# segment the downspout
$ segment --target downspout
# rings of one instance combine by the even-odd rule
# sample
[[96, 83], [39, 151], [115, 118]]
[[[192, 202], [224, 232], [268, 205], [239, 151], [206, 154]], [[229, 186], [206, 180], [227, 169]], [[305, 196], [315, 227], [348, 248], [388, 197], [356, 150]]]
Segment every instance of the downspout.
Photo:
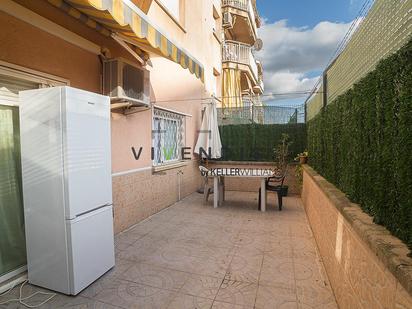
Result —
[[181, 199], [181, 178], [184, 173], [182, 170], [180, 170], [177, 172], [178, 184], [178, 201], [182, 200]]

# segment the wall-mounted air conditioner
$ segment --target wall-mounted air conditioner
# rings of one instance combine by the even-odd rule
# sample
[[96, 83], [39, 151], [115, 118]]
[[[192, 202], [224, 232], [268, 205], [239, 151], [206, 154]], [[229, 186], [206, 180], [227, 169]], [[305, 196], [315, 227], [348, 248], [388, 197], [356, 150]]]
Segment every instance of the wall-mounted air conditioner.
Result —
[[146, 69], [132, 64], [121, 58], [117, 58], [115, 59], [105, 60], [103, 64], [103, 93], [110, 97], [112, 103], [118, 104], [123, 103], [130, 103], [130, 107], [143, 106], [150, 106], [150, 72]]
[[223, 28], [233, 28], [233, 17], [231, 13], [229, 12], [224, 12], [223, 15]]

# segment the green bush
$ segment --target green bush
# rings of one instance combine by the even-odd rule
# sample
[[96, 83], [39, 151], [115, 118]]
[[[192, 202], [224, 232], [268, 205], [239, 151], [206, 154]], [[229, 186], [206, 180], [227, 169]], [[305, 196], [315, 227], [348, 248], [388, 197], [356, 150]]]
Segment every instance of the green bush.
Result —
[[290, 161], [298, 153], [306, 149], [306, 124], [274, 124], [270, 125], [254, 124], [241, 124], [239, 125], [227, 125], [219, 127], [223, 148], [223, 153], [222, 160], [239, 161], [250, 161], [269, 162], [274, 160], [274, 148], [280, 143], [283, 133], [288, 134], [291, 144], [289, 148], [290, 156]]
[[412, 249], [412, 40], [396, 53], [381, 61], [374, 71], [355, 84], [353, 88], [326, 106], [315, 118], [308, 122], [308, 146], [311, 166], [346, 194], [354, 202], [360, 204], [364, 211], [373, 216], [376, 223], [383, 225]]

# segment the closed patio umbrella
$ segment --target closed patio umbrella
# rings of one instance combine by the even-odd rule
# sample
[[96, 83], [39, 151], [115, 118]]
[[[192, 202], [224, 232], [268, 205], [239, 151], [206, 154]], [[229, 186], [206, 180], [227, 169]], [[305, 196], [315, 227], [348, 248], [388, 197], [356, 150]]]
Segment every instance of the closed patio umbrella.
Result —
[[204, 156], [206, 155], [203, 153], [201, 153], [200, 149], [203, 149], [208, 155], [210, 150], [211, 157], [209, 158], [217, 159], [221, 157], [221, 150], [222, 146], [219, 132], [217, 115], [216, 104], [214, 97], [211, 102], [206, 104], [206, 107], [203, 116], [201, 127], [199, 133], [198, 139], [194, 151], [194, 153]]

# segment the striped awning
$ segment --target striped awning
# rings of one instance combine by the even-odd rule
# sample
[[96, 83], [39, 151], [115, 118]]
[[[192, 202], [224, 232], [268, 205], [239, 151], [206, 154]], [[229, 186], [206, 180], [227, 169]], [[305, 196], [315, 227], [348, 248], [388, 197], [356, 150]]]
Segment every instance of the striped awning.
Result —
[[243, 103], [242, 101], [241, 82], [241, 74], [239, 69], [225, 68], [223, 71], [223, 85], [222, 89], [223, 93], [222, 103], [222, 107], [227, 108], [238, 107], [242, 107]]
[[110, 31], [126, 38], [131, 42], [136, 43], [136, 46], [154, 52], [171, 60], [179, 64], [185, 69], [187, 69], [198, 78], [204, 81], [204, 70], [202, 65], [185, 51], [177, 46], [149, 21], [147, 16], [137, 7], [129, 1], [125, 0], [47, 0], [52, 4], [67, 12], [70, 15], [76, 18], [105, 35], [110, 35]]

